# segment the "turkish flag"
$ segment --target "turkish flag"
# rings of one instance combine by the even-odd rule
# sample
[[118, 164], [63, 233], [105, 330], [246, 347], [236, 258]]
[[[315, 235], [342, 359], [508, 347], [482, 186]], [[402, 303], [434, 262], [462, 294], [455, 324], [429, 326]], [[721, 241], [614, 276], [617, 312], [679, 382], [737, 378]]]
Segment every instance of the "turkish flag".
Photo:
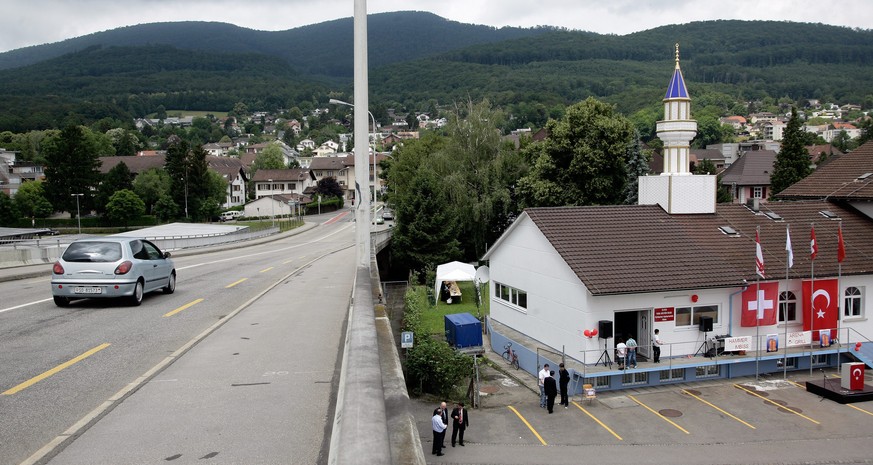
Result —
[[[819, 341], [819, 330], [826, 329], [831, 329], [831, 339], [836, 338], [836, 330], [838, 323], [838, 301], [840, 297], [838, 287], [838, 281], [834, 279], [824, 279], [826, 280], [803, 281], [802, 285], [803, 305], [803, 331], [812, 330], [812, 340]], [[812, 288], [814, 282], [814, 291]]]
[[778, 282], [761, 282], [763, 283], [749, 285], [747, 289], [741, 294], [742, 303], [741, 322], [741, 326], [746, 327], [773, 325], [777, 323], [778, 295]]

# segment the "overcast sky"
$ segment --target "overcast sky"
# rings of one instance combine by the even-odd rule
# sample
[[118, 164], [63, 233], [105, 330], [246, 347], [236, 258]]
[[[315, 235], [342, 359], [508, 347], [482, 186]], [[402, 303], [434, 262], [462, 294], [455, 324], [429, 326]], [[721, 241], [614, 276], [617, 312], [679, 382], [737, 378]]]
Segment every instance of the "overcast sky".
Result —
[[[729, 1], [699, 0], [368, 0], [368, 13], [417, 10], [428, 11], [450, 20], [475, 24], [528, 27], [546, 25], [603, 33], [625, 34], [664, 25], [715, 19], [780, 20], [811, 22], [868, 29], [873, 25], [873, 0], [855, 0], [833, 4], [819, 0], [735, 0]], [[49, 43], [124, 26], [154, 22], [195, 20], [225, 22], [252, 29], [276, 31], [353, 16], [355, 0], [0, 0], [0, 52], [28, 46]]]

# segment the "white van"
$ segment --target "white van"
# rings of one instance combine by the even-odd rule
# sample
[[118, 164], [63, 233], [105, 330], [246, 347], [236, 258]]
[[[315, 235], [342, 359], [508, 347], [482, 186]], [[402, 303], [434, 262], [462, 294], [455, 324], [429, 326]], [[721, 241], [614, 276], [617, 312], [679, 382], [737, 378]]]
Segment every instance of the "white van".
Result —
[[221, 213], [220, 218], [222, 222], [226, 221], [233, 220], [242, 216], [243, 216], [243, 212], [241, 211], [228, 211]]

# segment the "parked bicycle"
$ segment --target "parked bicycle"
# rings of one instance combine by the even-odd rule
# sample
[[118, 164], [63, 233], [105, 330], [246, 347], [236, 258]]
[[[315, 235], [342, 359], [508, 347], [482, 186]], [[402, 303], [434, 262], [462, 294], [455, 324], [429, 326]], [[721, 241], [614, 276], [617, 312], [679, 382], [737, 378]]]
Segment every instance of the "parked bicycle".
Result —
[[501, 356], [513, 367], [518, 370], [519, 368], [518, 356], [516, 351], [512, 350], [512, 342], [508, 342], [504, 347], [504, 351]]

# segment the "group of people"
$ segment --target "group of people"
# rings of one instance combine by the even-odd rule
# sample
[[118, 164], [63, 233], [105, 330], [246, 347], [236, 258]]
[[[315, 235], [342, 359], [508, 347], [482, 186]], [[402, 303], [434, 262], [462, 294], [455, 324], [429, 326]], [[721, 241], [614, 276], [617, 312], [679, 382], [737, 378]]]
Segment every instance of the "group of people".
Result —
[[547, 408], [549, 414], [553, 413], [555, 399], [560, 391], [561, 399], [560, 404], [568, 408], [569, 404], [568, 393], [568, 386], [570, 379], [569, 371], [565, 367], [563, 363], [559, 363], [559, 380], [554, 379], [555, 371], [550, 369], [550, 364], [544, 364], [542, 369], [539, 373], [540, 404], [541, 408]]
[[449, 415], [452, 420], [452, 427], [451, 446], [455, 448], [456, 442], [461, 446], [465, 446], [464, 441], [464, 431], [469, 425], [469, 415], [464, 403], [462, 402], [457, 403], [454, 409], [449, 414], [446, 402], [442, 402], [440, 406], [434, 410], [432, 419], [433, 441], [432, 455], [443, 456], [442, 448], [445, 448], [445, 437], [448, 426]]

